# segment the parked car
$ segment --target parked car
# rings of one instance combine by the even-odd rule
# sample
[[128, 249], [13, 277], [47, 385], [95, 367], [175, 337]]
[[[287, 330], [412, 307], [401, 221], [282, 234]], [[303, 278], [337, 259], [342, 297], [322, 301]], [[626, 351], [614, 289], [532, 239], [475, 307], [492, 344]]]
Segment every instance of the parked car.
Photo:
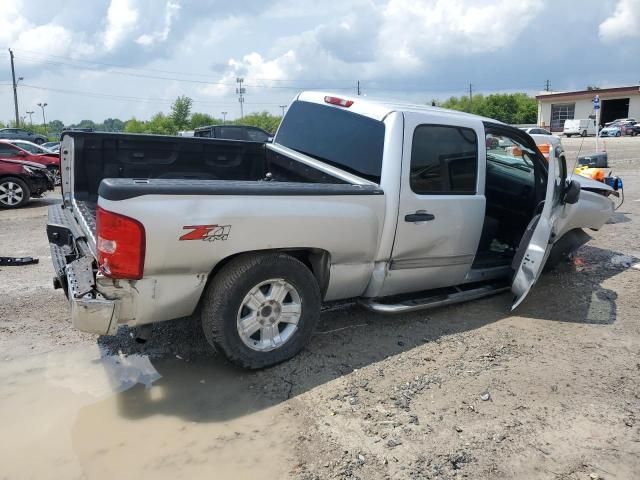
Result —
[[574, 135], [579, 135], [585, 137], [588, 135], [595, 135], [597, 132], [596, 121], [593, 119], [587, 118], [589, 119], [567, 119], [564, 124], [563, 133], [566, 137], [570, 137]]
[[216, 138], [225, 139], [264, 142], [268, 142], [272, 141], [272, 136], [267, 132], [257, 127], [241, 125], [213, 125], [211, 126], [195, 128], [193, 136], [198, 137]]
[[42, 165], [48, 169], [54, 176], [54, 178], [58, 179], [57, 183], [59, 183], [60, 174], [60, 161], [59, 154], [51, 153], [34, 154], [18, 145], [14, 144], [15, 140], [0, 140], [0, 159], [9, 159], [26, 161]]
[[16, 128], [4, 128], [0, 130], [0, 139], [14, 139], [25, 140], [30, 141], [37, 144], [41, 144], [47, 142], [47, 138], [44, 136], [24, 129]]
[[140, 328], [143, 337], [151, 324], [199, 313], [206, 339], [233, 362], [247, 368], [262, 368], [291, 358], [309, 341], [318, 319], [322, 302], [354, 298], [369, 310], [384, 313], [401, 313], [475, 299], [512, 288], [515, 309], [532, 289], [550, 253], [566, 253], [590, 239], [582, 229], [600, 229], [612, 213], [611, 186], [584, 178], [584, 185], [568, 178], [565, 159], [551, 154], [547, 163], [528, 134], [490, 119], [441, 109], [304, 91], [290, 103], [273, 143], [102, 133], [69, 132], [62, 137], [63, 205], [50, 206], [47, 230], [58, 287], [64, 288], [70, 300], [72, 324], [83, 331], [112, 336], [120, 324]]
[[608, 126], [624, 122], [636, 122], [636, 119], [634, 118], [623, 118], [619, 119], [616, 119], [610, 122], [605, 123], [605, 127]]
[[623, 134], [626, 135], [630, 136], [634, 136], [639, 132], [638, 127], [640, 127], [635, 121], [626, 121], [621, 123], [620, 127]]
[[620, 137], [622, 134], [622, 124], [618, 123], [613, 123], [608, 126], [604, 127], [599, 134], [600, 137]]
[[48, 149], [55, 153], [57, 153], [59, 152], [59, 148], [60, 142], [58, 141], [54, 142], [47, 142], [41, 145], [43, 146], [43, 147]]
[[43, 146], [46, 144], [39, 145], [29, 141], [23, 140], [7, 140], [12, 144], [17, 146], [33, 154], [39, 154], [53, 156], [58, 157], [58, 154], [49, 149]]
[[523, 131], [531, 135], [533, 134], [542, 135], [551, 135], [553, 134], [549, 131], [545, 129], [538, 127], [528, 127], [526, 128], [521, 128]]
[[54, 180], [52, 175], [48, 172], [46, 168], [39, 164], [26, 161], [0, 158], [0, 208], [17, 208], [23, 206], [33, 197], [40, 197], [50, 190], [54, 190]]

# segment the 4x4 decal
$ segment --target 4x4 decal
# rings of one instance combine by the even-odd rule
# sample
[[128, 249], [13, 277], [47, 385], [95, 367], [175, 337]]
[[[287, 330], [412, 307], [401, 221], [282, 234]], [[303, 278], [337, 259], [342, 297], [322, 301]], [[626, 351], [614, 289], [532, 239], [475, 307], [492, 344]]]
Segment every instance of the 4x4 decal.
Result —
[[217, 240], [226, 241], [230, 233], [231, 225], [193, 225], [191, 226], [183, 226], [183, 229], [192, 230], [192, 231], [183, 235], [179, 239], [180, 241], [187, 240], [200, 240], [212, 242]]

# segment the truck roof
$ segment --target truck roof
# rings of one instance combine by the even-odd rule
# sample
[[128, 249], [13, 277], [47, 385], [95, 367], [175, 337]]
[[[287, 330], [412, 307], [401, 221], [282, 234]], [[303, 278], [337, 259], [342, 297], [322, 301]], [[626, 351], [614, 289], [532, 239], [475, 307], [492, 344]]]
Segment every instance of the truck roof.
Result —
[[329, 96], [353, 102], [348, 111], [381, 121], [390, 113], [395, 112], [427, 113], [431, 116], [441, 116], [444, 121], [447, 118], [456, 118], [463, 117], [472, 118], [482, 121], [489, 121], [495, 123], [503, 123], [496, 120], [464, 112], [425, 105], [415, 104], [389, 99], [377, 98], [373, 97], [355, 96], [347, 94], [324, 91], [303, 91], [295, 98], [298, 100], [326, 105], [325, 97]]

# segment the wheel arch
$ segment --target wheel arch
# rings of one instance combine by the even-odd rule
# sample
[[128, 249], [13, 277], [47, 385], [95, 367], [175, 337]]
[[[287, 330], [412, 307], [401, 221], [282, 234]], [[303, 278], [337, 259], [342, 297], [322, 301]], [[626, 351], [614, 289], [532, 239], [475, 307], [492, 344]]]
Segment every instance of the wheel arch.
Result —
[[281, 248], [258, 250], [254, 250], [239, 252], [224, 258], [215, 265], [207, 277], [207, 286], [223, 267], [233, 260], [242, 256], [258, 254], [279, 253], [285, 253], [295, 258], [303, 263], [311, 271], [319, 285], [321, 294], [321, 298], [324, 298], [328, 289], [330, 277], [330, 253], [326, 250], [315, 248], [301, 247], [303, 248]]

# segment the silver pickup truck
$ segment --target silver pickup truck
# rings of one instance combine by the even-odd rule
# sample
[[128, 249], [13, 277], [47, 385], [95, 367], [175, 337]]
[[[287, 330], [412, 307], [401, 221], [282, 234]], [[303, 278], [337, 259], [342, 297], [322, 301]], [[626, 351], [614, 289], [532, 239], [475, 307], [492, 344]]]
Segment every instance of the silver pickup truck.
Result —
[[51, 207], [47, 229], [56, 273], [55, 285], [64, 289], [70, 299], [72, 323], [81, 330], [104, 335], [114, 334], [120, 325], [138, 327], [199, 313], [207, 340], [233, 362], [248, 368], [266, 367], [294, 356], [311, 338], [323, 302], [353, 298], [375, 312], [398, 313], [474, 299], [512, 288], [517, 307], [534, 284], [547, 260], [568, 252], [589, 239], [582, 229], [600, 229], [612, 212], [611, 188], [602, 183], [568, 178], [564, 156], [552, 151], [547, 162], [527, 133], [492, 120], [437, 108], [385, 102], [318, 92], [303, 92], [291, 104], [272, 143], [105, 133], [68, 132], [61, 144], [63, 204]]

